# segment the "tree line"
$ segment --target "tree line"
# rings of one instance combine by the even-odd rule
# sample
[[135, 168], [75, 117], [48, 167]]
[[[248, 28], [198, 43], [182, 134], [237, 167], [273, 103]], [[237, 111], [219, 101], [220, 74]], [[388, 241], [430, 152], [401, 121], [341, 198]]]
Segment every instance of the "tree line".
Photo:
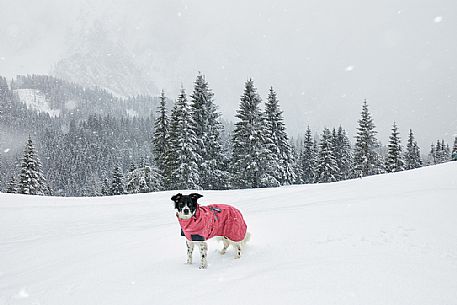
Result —
[[195, 81], [192, 93], [188, 96], [184, 87], [169, 111], [169, 100], [162, 91], [156, 113], [144, 118], [133, 118], [91, 115], [86, 119], [71, 119], [67, 130], [62, 130], [62, 118], [54, 118], [31, 111], [19, 103], [10, 103], [15, 98], [8, 86], [0, 83], [0, 102], [9, 104], [2, 114], [4, 118], [0, 123], [7, 124], [6, 116], [17, 125], [34, 123], [41, 128], [33, 135], [37, 137], [44, 156], [42, 164], [38, 157], [37, 151], [29, 137], [21, 160], [17, 159], [9, 164], [4, 191], [14, 193], [71, 196], [91, 196], [149, 192], [172, 189], [220, 189], [274, 187], [291, 184], [332, 182], [390, 172], [396, 172], [457, 159], [457, 137], [452, 149], [442, 140], [433, 145], [427, 158], [423, 160], [411, 129], [404, 149], [395, 122], [392, 127], [386, 154], [381, 153], [382, 144], [376, 139], [376, 126], [364, 100], [354, 145], [350, 141], [344, 128], [324, 128], [320, 135], [314, 135], [310, 128], [306, 129], [304, 139], [298, 145], [289, 139], [276, 92], [270, 87], [263, 111], [261, 107], [262, 101], [252, 79], [246, 81], [237, 112], [233, 131], [229, 133], [224, 126], [214, 100], [214, 95], [203, 75], [199, 74]]

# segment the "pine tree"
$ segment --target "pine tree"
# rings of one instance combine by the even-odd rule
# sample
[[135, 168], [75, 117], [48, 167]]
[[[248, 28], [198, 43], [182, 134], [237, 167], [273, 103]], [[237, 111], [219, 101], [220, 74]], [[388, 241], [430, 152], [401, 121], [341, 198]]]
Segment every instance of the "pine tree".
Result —
[[11, 178], [8, 184], [6, 189], [6, 193], [18, 193], [18, 187], [17, 178], [16, 180], [15, 176], [11, 176]]
[[420, 150], [414, 137], [412, 130], [410, 128], [408, 141], [405, 154], [404, 155], [405, 165], [405, 169], [408, 170], [418, 168], [422, 166], [422, 161], [420, 155]]
[[442, 162], [448, 162], [451, 158], [451, 152], [448, 144], [445, 144], [444, 139], [443, 139], [441, 143], [442, 151]]
[[385, 163], [385, 168], [387, 172], [398, 172], [404, 170], [404, 164], [402, 152], [401, 143], [398, 130], [396, 123], [394, 123], [393, 126], [391, 136], [389, 137], [388, 152], [387, 157]]
[[261, 101], [253, 82], [250, 78], [245, 84], [244, 94], [240, 97], [240, 108], [237, 112], [236, 117], [240, 120], [235, 125], [232, 141], [233, 141], [232, 169], [234, 186], [241, 188], [254, 188], [274, 186], [279, 186], [280, 184], [274, 177], [269, 174], [270, 170], [268, 162], [268, 151], [265, 145], [266, 141], [264, 132], [265, 128], [264, 118], [259, 106]]
[[200, 186], [204, 189], [224, 189], [228, 187], [227, 182], [229, 179], [229, 173], [224, 168], [225, 162], [222, 149], [222, 145], [221, 134], [223, 127], [220, 121], [220, 115], [214, 102], [214, 95], [203, 75], [199, 74], [194, 84], [194, 90], [191, 96], [190, 107], [194, 124], [194, 130], [197, 143], [196, 148], [196, 152], [200, 157], [202, 161], [198, 164], [198, 168], [200, 179]]
[[379, 155], [376, 150], [379, 146], [378, 142], [375, 136], [377, 132], [374, 130], [375, 126], [372, 117], [368, 110], [368, 106], [365, 99], [362, 109], [361, 118], [358, 122], [359, 124], [354, 150], [354, 177], [363, 177], [378, 174], [382, 172], [382, 166]]
[[111, 195], [121, 195], [127, 193], [125, 192], [124, 183], [124, 179], [122, 171], [120, 167], [121, 166], [116, 165], [113, 170], [112, 178], [111, 187], [110, 191]]
[[42, 165], [34, 146], [30, 135], [24, 150], [24, 154], [21, 163], [21, 169], [19, 183], [19, 188], [18, 192], [22, 194], [37, 195], [51, 195], [51, 190], [47, 183], [42, 171]]
[[351, 178], [353, 174], [353, 166], [352, 159], [353, 161], [352, 149], [350, 141], [346, 134], [346, 131], [340, 126], [337, 132], [335, 130], [333, 131], [335, 156], [338, 169], [339, 167], [338, 180], [345, 180]]
[[169, 141], [170, 149], [167, 157], [168, 183], [169, 187], [177, 189], [200, 189], [199, 181], [200, 179], [198, 169], [198, 165], [201, 161], [201, 157], [197, 154], [197, 141], [194, 130], [195, 124], [191, 116], [191, 112], [187, 100], [185, 90], [181, 88], [181, 92], [176, 102], [171, 115]]
[[314, 146], [314, 142], [310, 128], [309, 129], [309, 125], [305, 133], [305, 138], [303, 144], [303, 149], [300, 158], [301, 167], [303, 175], [302, 176], [303, 183], [308, 184], [313, 183], [317, 180], [316, 177], [317, 176], [316, 171], [316, 159], [317, 161], [316, 152]]
[[109, 196], [114, 195], [111, 192], [111, 186], [110, 186], [107, 178], [104, 178], [101, 188], [101, 195], [104, 196]]
[[265, 107], [265, 130], [266, 134], [265, 136], [267, 147], [269, 151], [271, 168], [272, 170], [270, 174], [272, 176], [282, 185], [292, 184], [296, 178], [296, 174], [292, 166], [293, 161], [293, 157], [291, 153], [291, 149], [283, 120], [282, 112], [279, 107], [279, 102], [275, 91], [271, 86]]
[[457, 137], [455, 137], [454, 144], [452, 152], [452, 159], [453, 161], [457, 161]]
[[133, 161], [132, 160], [127, 177], [127, 193], [132, 194], [139, 193], [140, 185], [140, 178], [138, 174], [136, 173], [136, 169], [137, 169]]
[[335, 157], [331, 131], [327, 128], [324, 128], [322, 136], [320, 141], [319, 148], [319, 154], [317, 168], [317, 179], [319, 183], [332, 182], [337, 181], [337, 178], [339, 170]]
[[430, 165], [434, 165], [438, 163], [437, 161], [437, 157], [435, 145], [433, 144], [431, 144], [430, 150], [428, 156], [428, 160], [427, 164]]
[[166, 105], [166, 101], [165, 92], [162, 90], [160, 98], [160, 104], [157, 113], [158, 114], [154, 124], [153, 148], [154, 156], [155, 163], [161, 176], [164, 177], [167, 175], [167, 160], [166, 160], [169, 149], [169, 142], [168, 138], [169, 128], [169, 120], [167, 114]]

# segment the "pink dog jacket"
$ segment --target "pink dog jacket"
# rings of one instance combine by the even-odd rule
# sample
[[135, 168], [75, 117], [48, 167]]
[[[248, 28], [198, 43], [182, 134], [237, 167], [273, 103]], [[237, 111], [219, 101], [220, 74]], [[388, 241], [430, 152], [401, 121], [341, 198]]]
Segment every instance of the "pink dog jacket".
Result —
[[178, 218], [182, 230], [181, 234], [186, 236], [187, 239], [193, 241], [204, 241], [216, 236], [224, 236], [233, 241], [241, 241], [245, 238], [247, 226], [239, 210], [231, 206], [223, 204], [217, 204], [213, 205], [203, 206], [198, 205], [195, 213], [191, 218], [186, 220]]

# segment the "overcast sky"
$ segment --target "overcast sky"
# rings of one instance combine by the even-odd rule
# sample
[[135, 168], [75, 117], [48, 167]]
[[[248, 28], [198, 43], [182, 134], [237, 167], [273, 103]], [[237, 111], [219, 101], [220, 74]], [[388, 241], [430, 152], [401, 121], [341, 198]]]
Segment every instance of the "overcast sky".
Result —
[[409, 127], [413, 129], [423, 150], [428, 151], [430, 143], [441, 137], [450, 143], [457, 132], [457, 1], [425, 0], [370, 1], [366, 0], [315, 0], [311, 1], [289, 0], [274, 1], [270, 0], [164, 0], [66, 1], [62, 0], [18, 1], [0, 0], [0, 75], [11, 77], [17, 74], [34, 73], [49, 73], [52, 66], [77, 48], [79, 36], [98, 23], [107, 30], [111, 38], [126, 46], [141, 67], [149, 73], [159, 88], [164, 88], [173, 99], [182, 83], [190, 92], [196, 75], [200, 71], [205, 75], [215, 93], [216, 101], [226, 119], [232, 120], [246, 79], [253, 78], [261, 96], [265, 99], [270, 85], [277, 90], [291, 137], [302, 133], [308, 124], [315, 131], [341, 125], [353, 136], [363, 100], [367, 99], [382, 143], [386, 143], [393, 121], [397, 122], [405, 144]]

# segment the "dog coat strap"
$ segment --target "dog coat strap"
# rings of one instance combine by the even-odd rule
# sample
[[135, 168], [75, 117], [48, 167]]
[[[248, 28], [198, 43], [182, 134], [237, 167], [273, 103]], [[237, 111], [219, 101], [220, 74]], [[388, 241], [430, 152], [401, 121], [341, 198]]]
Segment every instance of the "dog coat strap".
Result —
[[191, 236], [191, 240], [194, 241], [205, 241], [205, 238], [203, 236], [196, 234], [192, 234]]
[[214, 207], [210, 207], [210, 210], [213, 212], [214, 216], [214, 220], [218, 221], [216, 220], [218, 220], [217, 213], [220, 213], [222, 210], [220, 208]]

